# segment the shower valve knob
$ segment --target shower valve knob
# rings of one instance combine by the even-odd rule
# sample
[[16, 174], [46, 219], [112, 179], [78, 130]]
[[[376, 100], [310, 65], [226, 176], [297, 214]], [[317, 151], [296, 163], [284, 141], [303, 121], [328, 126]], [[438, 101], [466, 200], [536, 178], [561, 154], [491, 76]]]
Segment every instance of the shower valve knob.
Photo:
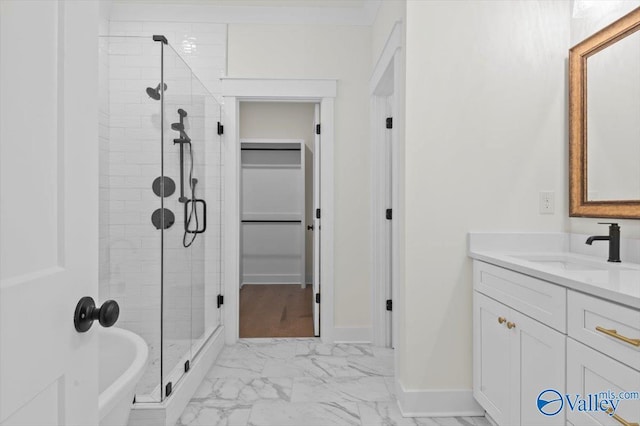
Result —
[[115, 324], [119, 316], [119, 306], [117, 302], [113, 300], [109, 300], [104, 302], [101, 307], [97, 308], [92, 297], [82, 297], [77, 305], [74, 316], [74, 325], [77, 331], [82, 333], [88, 331], [91, 327], [94, 321], [97, 320], [104, 327], [110, 327]]

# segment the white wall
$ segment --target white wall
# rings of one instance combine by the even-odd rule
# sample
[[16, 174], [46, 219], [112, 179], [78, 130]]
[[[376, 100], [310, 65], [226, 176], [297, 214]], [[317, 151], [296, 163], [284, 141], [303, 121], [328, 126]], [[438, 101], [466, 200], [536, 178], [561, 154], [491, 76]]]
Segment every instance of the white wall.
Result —
[[[572, 2], [573, 7], [570, 21], [571, 37], [569, 47], [578, 43], [624, 15], [640, 5], [640, 1], [634, 0], [590, 1], [580, 0]], [[594, 218], [570, 218], [568, 222], [568, 231], [576, 233], [595, 235], [606, 235], [608, 231], [605, 225], [597, 225], [598, 220]], [[622, 238], [640, 238], [640, 221], [616, 219], [621, 227]]]
[[[240, 106], [240, 138], [264, 138], [303, 139], [306, 145], [305, 162], [305, 220], [307, 224], [312, 224], [313, 218], [313, 161], [314, 139], [313, 125], [314, 121], [314, 103], [268, 102], [243, 102]], [[305, 229], [305, 277], [307, 283], [311, 283], [313, 252], [313, 234]]]
[[372, 64], [375, 66], [383, 50], [388, 37], [396, 21], [406, 22], [406, 0], [385, 0], [381, 1], [374, 21], [371, 27], [372, 53]]
[[228, 30], [228, 76], [233, 77], [285, 78], [338, 78], [338, 95], [335, 102], [335, 264], [335, 327], [370, 328], [369, 239], [369, 156], [367, 152], [369, 119], [368, 102], [368, 79], [370, 74], [371, 52], [370, 28], [366, 27], [319, 25], [272, 25], [230, 24]]
[[[466, 254], [466, 235], [469, 230], [563, 231], [567, 218], [566, 58], [569, 39], [570, 3], [553, 1], [486, 1], [464, 2], [438, 1], [409, 1], [407, 5], [406, 60], [405, 247], [404, 309], [398, 314], [404, 317], [405, 333], [401, 338], [399, 380], [406, 389], [470, 389], [472, 384], [471, 363], [472, 286], [471, 263]], [[538, 201], [541, 190], [556, 192], [556, 209], [554, 215], [540, 215]]]

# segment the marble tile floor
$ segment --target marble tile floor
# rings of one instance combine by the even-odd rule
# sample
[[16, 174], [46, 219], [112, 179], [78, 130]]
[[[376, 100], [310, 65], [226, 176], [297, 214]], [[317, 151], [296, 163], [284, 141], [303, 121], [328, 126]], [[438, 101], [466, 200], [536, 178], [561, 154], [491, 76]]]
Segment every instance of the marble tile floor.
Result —
[[364, 344], [346, 344], [324, 345], [317, 339], [243, 339], [233, 346], [225, 347], [178, 421], [178, 426], [198, 426], [202, 425], [243, 426], [323, 426], [344, 425], [367, 426], [383, 425], [452, 426], [490, 426], [489, 422], [483, 417], [419, 418], [403, 418], [394, 399], [393, 374], [393, 350]]

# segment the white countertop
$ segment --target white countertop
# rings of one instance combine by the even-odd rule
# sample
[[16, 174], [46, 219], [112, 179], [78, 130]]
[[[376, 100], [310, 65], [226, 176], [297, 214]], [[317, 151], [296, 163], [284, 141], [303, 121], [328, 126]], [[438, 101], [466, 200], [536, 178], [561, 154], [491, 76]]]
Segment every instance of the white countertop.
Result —
[[[474, 259], [509, 269], [578, 291], [638, 309], [640, 309], [640, 264], [631, 262], [615, 263], [606, 262], [606, 257], [596, 257], [569, 251], [571, 236], [566, 233], [566, 241], [562, 242], [558, 234], [494, 234], [498, 238], [490, 238], [488, 234], [469, 233], [469, 256]], [[588, 270], [565, 270], [550, 263], [538, 262], [527, 259], [541, 259], [562, 257], [571, 262], [583, 262], [593, 266]], [[546, 235], [551, 237], [549, 244], [539, 245], [540, 240]], [[528, 240], [536, 242], [528, 245]], [[499, 243], [502, 238], [505, 244]], [[511, 244], [516, 240], [518, 244]]]

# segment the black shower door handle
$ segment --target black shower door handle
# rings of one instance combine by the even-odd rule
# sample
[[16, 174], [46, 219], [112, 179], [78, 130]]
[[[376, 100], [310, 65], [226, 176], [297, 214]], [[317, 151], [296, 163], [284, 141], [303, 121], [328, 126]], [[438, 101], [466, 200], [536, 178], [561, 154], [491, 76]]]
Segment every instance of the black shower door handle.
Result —
[[[185, 232], [192, 234], [197, 234], [204, 233], [206, 229], [207, 221], [206, 201], [203, 199], [187, 199], [184, 205], [185, 219], [184, 224]], [[203, 211], [203, 216], [202, 227], [201, 229], [191, 230], [188, 229], [187, 215], [189, 203], [193, 203], [192, 202], [196, 203], [192, 208], [197, 208], [197, 203], [202, 203]]]

